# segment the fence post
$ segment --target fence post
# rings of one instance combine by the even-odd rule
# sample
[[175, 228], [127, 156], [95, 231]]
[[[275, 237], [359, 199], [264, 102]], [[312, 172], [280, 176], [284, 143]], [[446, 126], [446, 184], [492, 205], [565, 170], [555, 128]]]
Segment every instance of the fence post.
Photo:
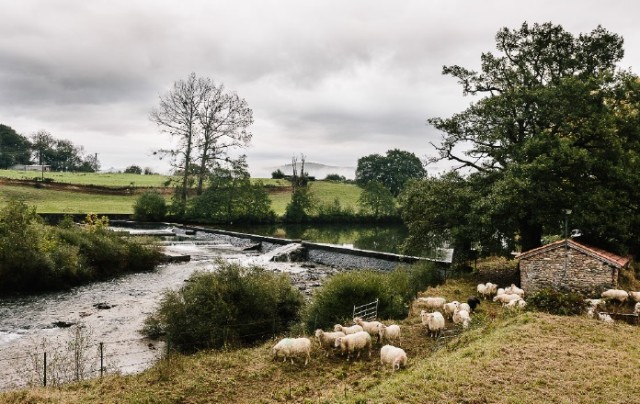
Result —
[[47, 376], [46, 371], [47, 373], [47, 354], [48, 353], [44, 352], [44, 361], [43, 382], [43, 386], [46, 387]]
[[99, 343], [100, 359], [100, 376], [102, 379], [103, 375], [104, 368], [103, 363], [103, 342], [101, 342]]

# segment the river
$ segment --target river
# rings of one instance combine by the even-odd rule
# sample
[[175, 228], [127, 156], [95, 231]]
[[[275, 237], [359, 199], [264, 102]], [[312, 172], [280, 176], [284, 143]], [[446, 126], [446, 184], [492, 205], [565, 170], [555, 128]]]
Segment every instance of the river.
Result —
[[[179, 237], [166, 240], [164, 249], [169, 253], [191, 255], [191, 262], [160, 265], [155, 271], [127, 275], [108, 281], [93, 283], [64, 292], [0, 299], [0, 389], [8, 389], [32, 384], [39, 385], [43, 384], [44, 352], [48, 353], [47, 377], [48, 383], [62, 382], [80, 378], [99, 377], [101, 368], [107, 373], [133, 373], [149, 367], [165, 352], [162, 344], [142, 337], [139, 332], [147, 316], [155, 310], [164, 290], [179, 288], [194, 271], [214, 271], [217, 259], [236, 261], [246, 265], [256, 264], [278, 271], [290, 273], [295, 284], [302, 289], [310, 282], [317, 287], [322, 277], [336, 270], [302, 263], [269, 262], [275, 251], [263, 253], [242, 250], [250, 241], [202, 232], [189, 236], [181, 229], [170, 227], [159, 229], [159, 233], [175, 232]], [[102, 343], [102, 357], [100, 353], [100, 343]]]

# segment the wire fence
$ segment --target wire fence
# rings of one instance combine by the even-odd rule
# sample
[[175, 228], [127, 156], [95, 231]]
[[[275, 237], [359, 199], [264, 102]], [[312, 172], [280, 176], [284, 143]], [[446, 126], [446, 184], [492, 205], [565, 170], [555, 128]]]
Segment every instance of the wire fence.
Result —
[[[96, 341], [92, 336], [91, 330], [82, 326], [76, 326], [70, 329], [70, 333], [65, 339], [61, 336], [51, 339], [44, 338], [38, 341], [32, 341], [20, 348], [23, 353], [15, 353], [16, 348], [0, 349], [0, 390], [4, 390], [40, 386], [55, 386], [67, 383], [101, 377], [111, 374], [126, 374], [139, 372], [151, 367], [167, 355], [171, 347], [167, 343], [154, 341], [144, 338], [133, 338]], [[221, 334], [222, 344], [221, 348], [231, 347], [243, 342], [277, 338], [283, 327], [276, 318], [228, 324], [216, 328], [215, 332]]]

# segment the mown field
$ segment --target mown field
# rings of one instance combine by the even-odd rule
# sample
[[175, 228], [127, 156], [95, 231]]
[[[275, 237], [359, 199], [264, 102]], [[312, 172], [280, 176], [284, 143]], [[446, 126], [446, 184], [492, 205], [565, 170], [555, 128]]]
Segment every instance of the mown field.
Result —
[[[273, 362], [270, 353], [271, 342], [256, 347], [237, 350], [204, 352], [191, 356], [171, 356], [144, 373], [128, 376], [113, 375], [100, 380], [85, 381], [54, 388], [41, 388], [11, 392], [0, 395], [0, 401], [8, 403], [40, 402], [49, 403], [88, 402], [174, 402], [205, 403], [209, 402], [270, 403], [290, 402], [351, 403], [419, 403], [490, 402], [494, 403], [573, 402], [624, 403], [635, 402], [640, 381], [640, 336], [638, 327], [624, 324], [609, 325], [583, 317], [563, 317], [534, 312], [508, 312], [492, 302], [483, 302], [473, 317], [472, 327], [439, 344], [426, 336], [419, 322], [419, 306], [413, 307], [410, 317], [398, 323], [404, 328], [402, 345], [409, 357], [408, 367], [397, 372], [380, 365], [377, 345], [371, 358], [362, 358], [349, 362], [338, 356], [325, 357], [315, 345], [309, 365]], [[461, 300], [474, 292], [474, 279], [452, 280], [425, 293]]]
[[[135, 195], [100, 194], [86, 188], [70, 191], [41, 188], [37, 188], [32, 185], [23, 186], [0, 184], [0, 206], [10, 199], [16, 199], [21, 200], [30, 205], [36, 205], [38, 213], [90, 213], [131, 214], [136, 199]], [[74, 184], [84, 186], [101, 186], [119, 188], [123, 187], [140, 188], [156, 187], [161, 189], [169, 177], [158, 175], [115, 174], [87, 173], [45, 173], [45, 178], [52, 178], [54, 183], [67, 184]], [[351, 207], [357, 211], [357, 201], [360, 194], [360, 188], [353, 184], [339, 183], [324, 181], [311, 182], [311, 190], [317, 202], [326, 204], [333, 203], [335, 199], [339, 200], [342, 207]], [[266, 185], [272, 202], [272, 207], [277, 215], [283, 215], [291, 197], [290, 183], [286, 180], [264, 179], [253, 179]], [[0, 170], [0, 178], [33, 180], [37, 173], [11, 170]], [[165, 191], [168, 204], [171, 196]]]

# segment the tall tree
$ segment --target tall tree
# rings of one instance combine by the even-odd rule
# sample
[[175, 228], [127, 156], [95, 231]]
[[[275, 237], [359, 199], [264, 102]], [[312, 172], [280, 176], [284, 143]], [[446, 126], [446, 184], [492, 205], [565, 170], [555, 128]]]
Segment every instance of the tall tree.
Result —
[[196, 191], [198, 195], [202, 193], [204, 180], [209, 172], [221, 161], [228, 161], [228, 150], [232, 148], [239, 148], [246, 147], [250, 142], [252, 134], [246, 130], [253, 122], [252, 110], [248, 106], [247, 102], [235, 93], [225, 91], [223, 84], [216, 85], [210, 78], [201, 78], [200, 83], [203, 94], [202, 103], [198, 111], [198, 120], [201, 130], [197, 145], [198, 149], [199, 170]]
[[374, 154], [362, 157], [358, 160], [356, 172], [356, 184], [363, 186], [372, 181], [376, 181], [382, 184], [395, 196], [399, 194], [408, 180], [414, 178], [421, 178], [425, 176], [426, 172], [422, 163], [419, 158], [410, 152], [397, 149], [393, 149], [386, 152], [385, 156]]
[[[575, 221], [585, 223], [603, 222], [622, 213], [629, 218], [638, 216], [637, 189], [633, 184], [640, 169], [637, 117], [638, 107], [638, 78], [629, 72], [616, 71], [616, 64], [623, 56], [623, 39], [599, 26], [588, 34], [574, 35], [551, 23], [529, 25], [525, 23], [517, 30], [503, 28], [496, 34], [496, 47], [500, 54], [482, 53], [480, 73], [458, 66], [444, 66], [443, 73], [457, 78], [465, 95], [482, 96], [466, 110], [449, 118], [433, 118], [428, 121], [443, 133], [442, 143], [435, 145], [442, 159], [450, 160], [479, 173], [484, 187], [479, 189], [485, 202], [477, 204], [480, 212], [496, 220], [494, 226], [508, 237], [519, 236], [522, 248], [526, 250], [540, 245], [542, 233], [558, 227], [566, 209], [573, 209]], [[592, 233], [601, 240], [621, 237], [594, 228]], [[600, 201], [607, 201], [607, 212], [592, 210]]]
[[229, 169], [233, 163], [227, 153], [231, 148], [248, 146], [252, 134], [246, 130], [253, 123], [252, 112], [245, 100], [240, 98], [234, 93], [227, 92], [222, 84], [217, 85], [209, 78], [199, 78], [192, 72], [187, 79], [175, 82], [171, 90], [160, 98], [159, 106], [151, 111], [150, 119], [163, 131], [176, 139], [176, 144], [172, 149], [158, 151], [162, 157], [169, 156], [172, 164], [181, 177], [178, 193], [177, 213], [184, 214], [189, 189], [194, 182], [198, 196], [203, 192], [205, 179], [209, 174], [222, 165], [228, 164]]
[[172, 89], [160, 97], [159, 107], [153, 109], [150, 115], [150, 120], [158, 125], [163, 132], [167, 133], [176, 139], [177, 144], [175, 148], [167, 150], [159, 150], [161, 156], [169, 156], [171, 164], [180, 171], [182, 179], [179, 189], [179, 196], [176, 212], [183, 215], [186, 207], [189, 179], [192, 173], [192, 167], [198, 127], [198, 111], [204, 96], [200, 83], [195, 74], [191, 73], [186, 80], [181, 80], [174, 82]]
[[29, 164], [31, 155], [30, 148], [31, 146], [29, 140], [25, 137], [15, 132], [15, 130], [8, 126], [0, 124], [0, 168], [6, 169], [16, 164]]

